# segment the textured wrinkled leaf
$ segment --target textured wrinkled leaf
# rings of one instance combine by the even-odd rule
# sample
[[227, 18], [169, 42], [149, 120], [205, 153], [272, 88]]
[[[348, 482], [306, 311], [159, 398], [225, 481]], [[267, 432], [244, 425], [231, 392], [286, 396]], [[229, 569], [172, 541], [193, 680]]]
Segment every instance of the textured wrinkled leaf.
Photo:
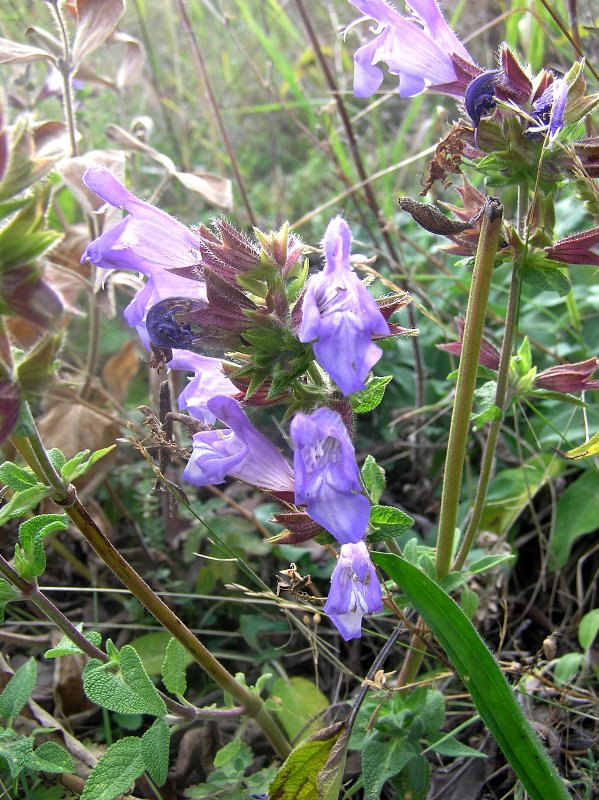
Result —
[[269, 789], [269, 800], [337, 800], [338, 793], [334, 795], [334, 785], [320, 785], [319, 776], [328, 761], [334, 746], [344, 732], [343, 724], [336, 724], [322, 730], [300, 743], [292, 752], [281, 767]]
[[599, 609], [594, 609], [584, 615], [579, 624], [578, 633], [578, 637], [581, 648], [586, 651], [590, 649], [599, 631]]
[[21, 737], [14, 739], [0, 740], [0, 758], [6, 762], [11, 778], [16, 778], [19, 774], [31, 761], [34, 741], [32, 737]]
[[[81, 654], [83, 651], [65, 635], [56, 646], [48, 650], [44, 653], [44, 657], [49, 659], [66, 655]], [[97, 647], [101, 646], [102, 637], [100, 633], [95, 631], [88, 631], [83, 634], [84, 638]], [[83, 626], [82, 622], [75, 627], [82, 633]]]
[[413, 526], [414, 520], [408, 515], [399, 509], [388, 506], [373, 505], [371, 510], [370, 523], [375, 530], [368, 535], [368, 540], [371, 544], [391, 538], [395, 538]]
[[353, 394], [351, 397], [352, 408], [355, 413], [364, 413], [372, 410], [378, 406], [382, 400], [385, 392], [386, 387], [392, 380], [394, 376], [386, 376], [382, 377], [375, 377], [370, 379], [363, 390]]
[[124, 737], [110, 746], [94, 768], [86, 781], [81, 800], [112, 800], [129, 789], [143, 772], [145, 768], [141, 747], [141, 739], [137, 737]]
[[472, 757], [477, 758], [487, 758], [487, 754], [481, 752], [461, 742], [454, 737], [441, 734], [438, 741], [433, 740], [429, 745], [428, 749], [443, 755], [455, 758], [464, 757], [468, 758]]
[[579, 537], [597, 530], [597, 498], [599, 494], [599, 473], [592, 469], [584, 472], [568, 486], [558, 500], [556, 511], [555, 524], [550, 541], [550, 553], [554, 561], [554, 565], [558, 567], [564, 566], [574, 543]]
[[29, 699], [33, 691], [35, 685], [37, 674], [37, 667], [35, 659], [31, 658], [19, 668], [11, 678], [0, 695], [0, 717], [10, 720], [17, 716]]
[[244, 744], [240, 738], [236, 738], [225, 745], [217, 752], [214, 758], [214, 767], [219, 769], [235, 758], [244, 746]]
[[152, 725], [143, 735], [141, 739], [141, 753], [146, 768], [149, 773], [158, 786], [162, 786], [166, 781], [168, 772], [169, 758], [170, 731], [165, 722], [161, 719], [156, 719]]
[[0, 481], [15, 491], [20, 491], [37, 485], [37, 479], [31, 470], [20, 467], [9, 461], [0, 464]]
[[75, 456], [65, 463], [61, 470], [61, 475], [66, 482], [70, 482], [87, 473], [96, 462], [115, 449], [116, 445], [111, 445], [96, 451], [90, 455], [90, 451], [86, 450], [79, 452]]
[[19, 536], [20, 544], [15, 547], [14, 566], [21, 577], [27, 580], [38, 577], [45, 571], [46, 559], [42, 541], [51, 531], [67, 529], [67, 516], [63, 514], [45, 514], [31, 518], [19, 526]]
[[372, 553], [373, 561], [395, 580], [428, 625], [444, 649], [471, 695], [481, 717], [497, 741], [509, 762], [533, 800], [567, 800], [569, 795], [554, 765], [531, 726], [496, 660], [462, 610], [439, 586], [416, 567], [394, 554]]
[[409, 761], [416, 756], [418, 751], [417, 746], [407, 742], [402, 738], [394, 738], [387, 742], [382, 741], [377, 738], [372, 738], [364, 743], [361, 756], [362, 770], [366, 800], [378, 800], [382, 787], [388, 779], [400, 773]]
[[165, 688], [173, 694], [183, 696], [187, 690], [186, 673], [186, 669], [189, 662], [189, 657], [186, 650], [178, 640], [171, 638], [168, 642], [164, 659], [162, 666], [162, 677]]
[[43, 486], [41, 484], [18, 492], [14, 494], [10, 501], [0, 509], [0, 525], [4, 524], [10, 519], [17, 517], [22, 517], [39, 504], [42, 499], [48, 496], [52, 492], [51, 488]]
[[125, 645], [119, 653], [120, 668], [117, 673], [108, 669], [97, 659], [91, 659], [83, 670], [83, 685], [88, 698], [99, 705], [119, 713], [132, 714], [138, 713], [162, 716], [166, 713], [166, 707], [157, 690], [145, 671], [139, 656], [133, 647]]
[[571, 289], [571, 283], [569, 277], [563, 273], [561, 268], [554, 262], [547, 261], [544, 265], [527, 265], [522, 271], [522, 278], [524, 282], [532, 285], [541, 290], [556, 292], [561, 297], [565, 297]]
[[83, 59], [106, 41], [114, 29], [125, 9], [124, 0], [76, 0], [76, 7], [78, 19], [78, 23], [72, 49], [72, 61], [75, 66], [79, 65]]
[[275, 713], [292, 742], [301, 734], [302, 739], [317, 731], [319, 727], [319, 722], [318, 718], [307, 725], [309, 721], [330, 705], [328, 699], [311, 680], [300, 676], [294, 676], [288, 679], [279, 678], [274, 681], [270, 688], [271, 696], [281, 701]]
[[74, 769], [74, 762], [70, 754], [61, 746], [54, 742], [48, 741], [40, 745], [34, 752], [30, 766], [36, 770], [47, 772], [56, 773], [72, 772]]
[[386, 486], [385, 469], [379, 466], [373, 456], [369, 454], [366, 458], [361, 469], [361, 476], [373, 504], [377, 504]]

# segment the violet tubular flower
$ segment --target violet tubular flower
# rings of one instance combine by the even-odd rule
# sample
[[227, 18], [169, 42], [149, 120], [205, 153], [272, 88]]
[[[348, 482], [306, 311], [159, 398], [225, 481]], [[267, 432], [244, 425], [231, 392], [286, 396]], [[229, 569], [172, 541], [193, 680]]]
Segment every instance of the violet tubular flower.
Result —
[[232, 396], [240, 394], [234, 385], [223, 373], [221, 362], [217, 359], [200, 355], [183, 349], [174, 349], [172, 358], [166, 365], [173, 370], [184, 370], [194, 373], [178, 398], [178, 406], [180, 411], [186, 411], [195, 419], [208, 424], [214, 424], [216, 417], [208, 408], [208, 401], [218, 395]]
[[350, 262], [351, 232], [346, 222], [339, 216], [331, 221], [326, 230], [323, 243], [326, 262], [324, 269], [309, 280], [304, 298], [299, 338], [302, 343], [312, 343], [313, 351], [317, 361], [328, 373], [346, 396], [363, 389], [367, 375], [382, 355], [382, 349], [372, 342], [372, 334], [390, 335], [390, 329], [376, 302], [352, 268]]
[[146, 348], [149, 344], [145, 321], [148, 309], [160, 301], [173, 296], [206, 299], [205, 285], [201, 282], [182, 277], [171, 271], [175, 268], [188, 267], [200, 262], [200, 240], [188, 228], [165, 212], [136, 197], [104, 167], [94, 167], [87, 170], [82, 178], [85, 185], [112, 206], [123, 209], [128, 212], [127, 216], [88, 245], [82, 260], [87, 259], [100, 268], [134, 270], [147, 276], [148, 280], [125, 310], [124, 315], [129, 325], [137, 328]]
[[296, 414], [291, 424], [291, 436], [294, 446], [295, 501], [297, 505], [305, 505], [309, 516], [327, 530], [342, 544], [363, 540], [370, 518], [370, 503], [363, 494], [354, 449], [342, 419], [338, 413], [328, 408], [321, 408], [308, 415], [301, 413]]
[[385, 61], [390, 73], [399, 76], [399, 91], [402, 97], [410, 97], [420, 93], [428, 87], [443, 86], [443, 91], [451, 93], [451, 85], [458, 80], [452, 54], [471, 65], [472, 59], [455, 34], [445, 21], [436, 0], [410, 0], [409, 6], [412, 13], [408, 16], [402, 15], [383, 0], [350, 0], [364, 15], [363, 20], [370, 19], [377, 23], [374, 39], [358, 49], [354, 55], [354, 94], [358, 97], [368, 97], [378, 89], [383, 80], [383, 72], [377, 64]]
[[288, 494], [293, 492], [294, 486], [293, 471], [278, 448], [253, 426], [237, 402], [231, 397], [219, 395], [210, 399], [207, 403], [208, 412], [225, 423], [228, 428], [197, 432], [193, 437], [193, 452], [182, 475], [183, 479], [197, 486], [203, 486], [222, 483], [227, 475], [233, 477], [258, 488], [278, 494]]
[[382, 611], [382, 600], [381, 587], [364, 541], [342, 545], [337, 563], [331, 577], [331, 588], [324, 609], [346, 641], [361, 637], [362, 617], [366, 614]]

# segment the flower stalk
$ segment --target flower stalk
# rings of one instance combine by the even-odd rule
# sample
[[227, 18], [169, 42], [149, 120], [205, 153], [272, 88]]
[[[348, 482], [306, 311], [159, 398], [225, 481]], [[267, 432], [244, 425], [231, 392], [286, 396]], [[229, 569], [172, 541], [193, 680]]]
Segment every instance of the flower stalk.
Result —
[[493, 267], [498, 248], [503, 214], [503, 207], [497, 198], [489, 197], [486, 202], [474, 267], [466, 315], [462, 352], [460, 359], [445, 465], [437, 541], [436, 568], [438, 579], [444, 577], [450, 570], [458, 511], [461, 484], [477, 373]]
[[167, 631], [180, 642], [202, 668], [222, 689], [233, 697], [259, 725], [280, 757], [286, 757], [291, 749], [282, 732], [258, 695], [249, 691], [236, 680], [150, 587], [114, 547], [81, 503], [73, 485], [65, 485], [49, 460], [31, 417], [29, 421], [30, 436], [24, 437], [15, 437], [15, 445], [34, 472], [54, 489], [53, 499], [60, 506], [107, 566]]

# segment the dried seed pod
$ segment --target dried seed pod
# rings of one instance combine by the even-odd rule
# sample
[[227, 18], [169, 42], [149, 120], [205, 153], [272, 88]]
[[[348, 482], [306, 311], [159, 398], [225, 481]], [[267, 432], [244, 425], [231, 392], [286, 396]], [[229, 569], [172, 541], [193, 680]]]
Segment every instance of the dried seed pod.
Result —
[[412, 216], [415, 221], [424, 229], [434, 234], [449, 236], [454, 235], [473, 227], [480, 213], [476, 214], [473, 218], [467, 221], [459, 221], [451, 220], [442, 213], [436, 206], [419, 202], [409, 197], [400, 197], [398, 201], [401, 208]]

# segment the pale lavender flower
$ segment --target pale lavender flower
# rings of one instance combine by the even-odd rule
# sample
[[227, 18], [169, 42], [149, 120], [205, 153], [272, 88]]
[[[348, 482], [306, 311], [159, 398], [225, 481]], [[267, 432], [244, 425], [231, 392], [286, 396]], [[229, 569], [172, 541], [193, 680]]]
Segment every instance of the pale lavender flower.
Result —
[[179, 276], [170, 270], [194, 265], [200, 262], [200, 240], [184, 225], [166, 213], [133, 195], [105, 167], [93, 167], [85, 171], [83, 178], [85, 185], [112, 206], [123, 209], [130, 214], [88, 245], [82, 260], [87, 259], [101, 268], [134, 270], [147, 276], [148, 280], [125, 310], [124, 315], [129, 325], [137, 328], [144, 344], [148, 347], [149, 341], [145, 325], [145, 318], [149, 308], [161, 300], [171, 297], [187, 297], [195, 299], [206, 299], [206, 292], [204, 283]]
[[218, 395], [234, 396], [240, 392], [223, 372], [222, 365], [218, 359], [200, 355], [187, 350], [175, 349], [173, 353], [173, 358], [166, 363], [170, 369], [189, 371], [195, 373], [178, 397], [178, 406], [181, 411], [186, 410], [194, 418], [207, 424], [213, 424], [216, 419], [215, 415], [208, 410], [208, 401]]
[[296, 505], [306, 505], [306, 510], [310, 517], [328, 531], [342, 544], [360, 541], [364, 536], [370, 517], [370, 503], [363, 494], [354, 449], [340, 414], [328, 408], [321, 408], [308, 415], [301, 413], [296, 414], [291, 424], [291, 436], [294, 446], [295, 499]]
[[389, 335], [390, 329], [376, 302], [350, 265], [351, 232], [346, 222], [339, 216], [331, 221], [326, 230], [323, 243], [326, 262], [323, 270], [309, 279], [304, 299], [299, 337], [301, 342], [313, 342], [313, 351], [318, 362], [328, 373], [346, 395], [362, 390], [368, 373], [382, 355], [382, 349], [372, 342], [372, 334]]
[[269, 439], [254, 428], [239, 405], [233, 398], [219, 395], [207, 401], [207, 410], [229, 427], [222, 429], [198, 432], [193, 437], [193, 452], [182, 475], [183, 479], [197, 486], [202, 486], [222, 483], [227, 475], [259, 488], [277, 493], [288, 493], [294, 490], [293, 471], [279, 450]]
[[337, 563], [331, 577], [331, 588], [324, 609], [346, 641], [361, 637], [361, 625], [363, 615], [382, 611], [382, 600], [381, 587], [364, 541], [342, 545]]
[[446, 24], [436, 0], [410, 0], [409, 4], [412, 14], [405, 17], [383, 0], [349, 0], [365, 15], [362, 19], [376, 22], [375, 39], [358, 49], [354, 56], [354, 94], [358, 97], [368, 97], [378, 89], [383, 80], [383, 71], [376, 65], [380, 62], [385, 62], [390, 73], [400, 77], [400, 96], [409, 97], [419, 94], [428, 87], [443, 86], [443, 90], [451, 93], [450, 85], [458, 80], [452, 54], [472, 65], [472, 59], [455, 34]]

